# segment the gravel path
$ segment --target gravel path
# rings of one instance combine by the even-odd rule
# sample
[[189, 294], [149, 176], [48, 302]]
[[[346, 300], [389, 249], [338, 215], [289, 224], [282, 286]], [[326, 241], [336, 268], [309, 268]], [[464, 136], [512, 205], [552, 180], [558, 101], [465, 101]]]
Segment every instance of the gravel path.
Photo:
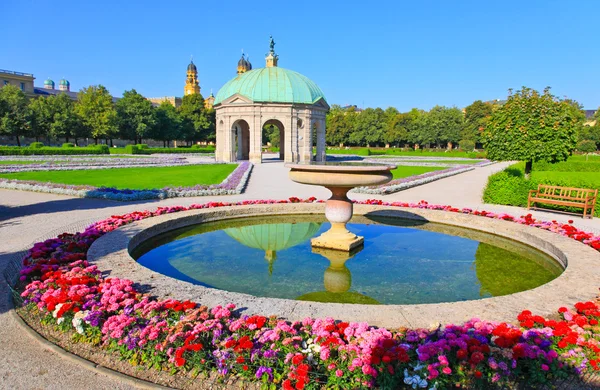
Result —
[[[284, 199], [294, 196], [305, 198], [312, 196], [322, 199], [329, 197], [329, 191], [323, 188], [303, 185], [291, 182], [288, 178], [287, 169], [279, 162], [268, 162], [254, 167], [246, 192], [240, 195], [215, 197], [175, 198], [158, 201], [127, 203], [96, 199], [85, 199], [29, 192], [0, 190], [0, 274], [15, 254], [41, 238], [60, 233], [67, 227], [84, 226], [90, 222], [130, 211], [154, 208], [167, 205], [186, 205], [214, 200], [234, 201], [244, 199]], [[90, 370], [78, 363], [64, 358], [42, 346], [22, 330], [10, 311], [9, 290], [0, 276], [0, 385], [0, 389], [128, 389], [137, 387], [120, 379]], [[514, 207], [485, 205], [481, 201], [481, 193], [489, 175], [506, 167], [509, 163], [499, 163], [386, 196], [350, 194], [350, 198], [359, 199], [379, 198], [384, 200], [417, 202], [423, 199], [434, 203], [521, 215], [525, 214], [526, 210]], [[531, 212], [537, 217], [549, 220], [566, 221], [573, 218], [575, 225], [590, 231], [600, 232], [600, 223], [598, 219], [590, 220], [552, 213]]]

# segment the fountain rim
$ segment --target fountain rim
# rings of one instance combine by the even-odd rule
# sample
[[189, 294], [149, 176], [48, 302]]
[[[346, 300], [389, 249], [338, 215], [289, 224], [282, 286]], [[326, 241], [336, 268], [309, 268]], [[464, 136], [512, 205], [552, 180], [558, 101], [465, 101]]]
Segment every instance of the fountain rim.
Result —
[[340, 173], [354, 173], [385, 172], [398, 168], [393, 164], [381, 165], [383, 164], [363, 163], [359, 165], [356, 163], [344, 165], [343, 163], [286, 163], [285, 167], [292, 170], [301, 171], [319, 172]]
[[88, 252], [88, 260], [103, 270], [110, 270], [110, 276], [131, 279], [143, 289], [147, 288], [152, 295], [183, 300], [190, 299], [210, 307], [234, 302], [246, 314], [274, 315], [290, 320], [301, 320], [306, 317], [321, 318], [326, 317], [355, 322], [367, 322], [372, 325], [390, 328], [407, 327], [431, 327], [439, 324], [460, 323], [475, 317], [493, 321], [516, 322], [517, 315], [526, 308], [542, 315], [554, 315], [558, 307], [572, 305], [577, 302], [594, 299], [597, 294], [597, 282], [600, 278], [600, 254], [593, 249], [570, 238], [537, 228], [506, 221], [465, 214], [434, 210], [406, 208], [387, 206], [355, 205], [355, 216], [376, 213], [381, 216], [415, 219], [478, 230], [515, 240], [538, 249], [556, 259], [565, 269], [562, 274], [550, 282], [533, 289], [504, 296], [448, 303], [400, 305], [371, 305], [307, 302], [277, 298], [266, 298], [203, 287], [162, 275], [140, 265], [128, 254], [144, 241], [167, 231], [199, 223], [253, 216], [301, 214], [323, 214], [324, 203], [294, 203], [239, 206], [192, 210], [163, 215], [131, 223], [105, 235], [95, 241]]

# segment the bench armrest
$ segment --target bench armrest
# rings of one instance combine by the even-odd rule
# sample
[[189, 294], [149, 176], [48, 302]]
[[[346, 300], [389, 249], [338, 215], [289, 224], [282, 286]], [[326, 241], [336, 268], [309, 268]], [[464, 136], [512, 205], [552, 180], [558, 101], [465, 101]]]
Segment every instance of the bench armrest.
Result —
[[538, 192], [538, 190], [529, 190], [529, 196], [534, 195], [532, 194], [537, 194]]

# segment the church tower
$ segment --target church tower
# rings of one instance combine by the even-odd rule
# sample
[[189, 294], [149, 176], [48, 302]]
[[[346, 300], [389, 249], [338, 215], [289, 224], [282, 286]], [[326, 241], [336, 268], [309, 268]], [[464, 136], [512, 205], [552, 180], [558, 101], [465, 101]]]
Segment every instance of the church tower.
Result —
[[195, 65], [192, 60], [187, 68], [187, 76], [184, 89], [184, 95], [196, 94], [200, 94], [200, 88], [198, 78], [198, 73]]
[[275, 43], [271, 35], [270, 37], [270, 50], [265, 59], [266, 61], [266, 67], [277, 67], [278, 63], [278, 60], [279, 56], [275, 53], [274, 49]]
[[241, 58], [238, 62], [237, 70], [237, 74], [241, 74], [246, 72], [252, 70], [252, 66], [250, 62], [249, 63], [249, 58], [245, 57], [245, 54], [242, 53], [242, 57]]

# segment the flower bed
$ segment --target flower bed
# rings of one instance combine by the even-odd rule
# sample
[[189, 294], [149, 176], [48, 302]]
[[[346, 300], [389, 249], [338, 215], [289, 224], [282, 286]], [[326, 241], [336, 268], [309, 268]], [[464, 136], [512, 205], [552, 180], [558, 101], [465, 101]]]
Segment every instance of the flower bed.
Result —
[[[262, 383], [265, 388], [303, 389], [380, 387], [385, 388], [424, 388], [437, 389], [453, 387], [501, 388], [520, 380], [533, 387], [575, 374], [597, 373], [600, 368], [600, 308], [597, 302], [577, 303], [574, 308], [558, 308], [556, 319], [547, 319], [525, 310], [515, 319], [518, 325], [473, 319], [463, 324], [451, 324], [435, 329], [406, 329], [390, 330], [372, 327], [365, 323], [345, 323], [330, 318], [305, 320], [291, 323], [281, 319], [241, 314], [231, 305], [208, 308], [191, 301], [159, 300], [137, 292], [133, 281], [102, 276], [101, 270], [86, 261], [86, 254], [92, 243], [103, 235], [129, 223], [151, 217], [186, 210], [238, 205], [317, 201], [292, 198], [287, 201], [247, 201], [236, 203], [215, 202], [187, 207], [166, 207], [112, 217], [94, 224], [81, 233], [67, 234], [34, 245], [24, 259], [20, 278], [25, 286], [22, 295], [27, 313], [43, 316], [43, 321], [71, 334], [77, 342], [86, 342], [116, 353], [132, 364], [185, 373], [214, 373], [225, 378], [234, 375]], [[520, 217], [429, 204], [424, 201], [414, 204], [369, 200], [356, 203], [441, 210], [505, 220], [562, 234], [600, 251], [600, 236], [581, 231], [570, 224], [536, 221], [530, 214]]]
[[145, 167], [168, 167], [188, 164], [187, 160], [181, 157], [177, 158], [170, 157], [166, 158], [106, 158], [98, 157], [99, 158], [76, 159], [78, 158], [62, 159], [55, 158], [47, 159], [28, 159], [24, 161], [40, 161], [40, 164], [28, 164], [0, 165], [0, 173], [13, 173], [33, 171], [80, 170], [88, 170], [118, 168]]
[[35, 181], [13, 180], [0, 178], [0, 188], [31, 191], [57, 194], [90, 198], [98, 198], [122, 201], [131, 201], [153, 199], [161, 199], [175, 197], [208, 196], [211, 195], [230, 195], [243, 193], [253, 166], [250, 162], [242, 162], [223, 182], [213, 185], [199, 185], [191, 187], [180, 187], [149, 190], [135, 190], [110, 188], [79, 185], [70, 185], [51, 183], [43, 183]]

